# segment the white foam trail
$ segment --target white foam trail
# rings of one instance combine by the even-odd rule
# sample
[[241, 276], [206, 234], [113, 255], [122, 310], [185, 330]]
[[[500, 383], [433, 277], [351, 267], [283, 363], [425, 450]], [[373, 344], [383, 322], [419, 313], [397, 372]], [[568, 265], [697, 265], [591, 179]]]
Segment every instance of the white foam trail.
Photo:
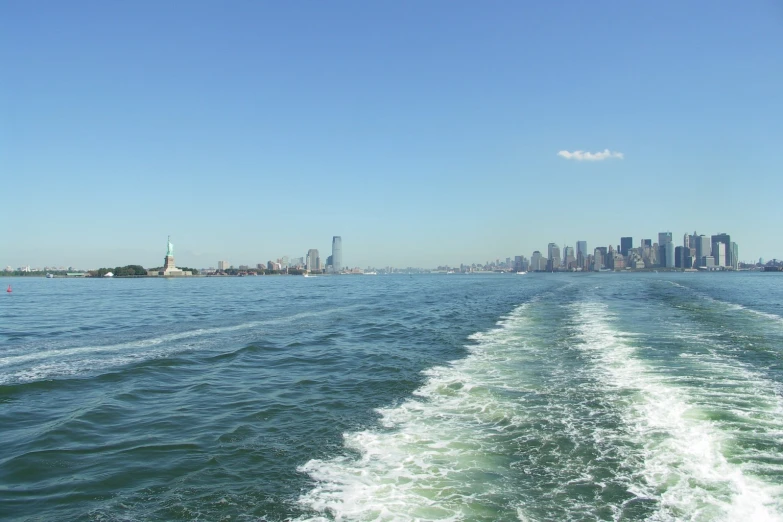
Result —
[[644, 467], [645, 484], [639, 484], [638, 496], [660, 498], [660, 509], [653, 519], [658, 520], [741, 520], [768, 521], [783, 520], [783, 505], [780, 488], [745, 473], [741, 467], [728, 461], [723, 452], [724, 446], [730, 442], [730, 437], [701, 416], [693, 401], [681, 387], [673, 386], [665, 374], [656, 373], [638, 358], [633, 347], [625, 341], [625, 334], [613, 328], [610, 322], [612, 316], [602, 302], [574, 305], [580, 341], [578, 347], [590, 356], [596, 367], [596, 375], [607, 387], [627, 392], [635, 392], [624, 415], [625, 421], [632, 429], [645, 452]]
[[[508, 498], [515, 498], [505, 478], [511, 471], [500, 441], [493, 441], [493, 436], [500, 436], [516, 424], [515, 416], [519, 414], [502, 395], [509, 382], [519, 382], [519, 377], [503, 361], [525, 349], [512, 331], [524, 321], [524, 304], [494, 330], [472, 336], [476, 342], [465, 359], [427, 370], [427, 382], [408, 400], [396, 407], [380, 409], [382, 428], [344, 434], [346, 447], [359, 453], [358, 457], [340, 457], [329, 460], [311, 460], [301, 467], [316, 483], [313, 489], [300, 498], [301, 504], [317, 512], [330, 514], [336, 520], [437, 520], [448, 521], [467, 520], [478, 517], [500, 520], [524, 516], [520, 507], [508, 504]], [[326, 520], [318, 517], [310, 520]]]

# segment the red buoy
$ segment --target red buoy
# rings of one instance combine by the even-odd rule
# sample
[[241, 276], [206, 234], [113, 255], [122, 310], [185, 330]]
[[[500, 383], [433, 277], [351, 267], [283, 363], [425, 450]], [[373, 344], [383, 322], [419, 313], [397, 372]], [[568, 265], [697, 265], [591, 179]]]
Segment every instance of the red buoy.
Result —
[[11, 293], [12, 291], [10, 284], [7, 289], [7, 293]]

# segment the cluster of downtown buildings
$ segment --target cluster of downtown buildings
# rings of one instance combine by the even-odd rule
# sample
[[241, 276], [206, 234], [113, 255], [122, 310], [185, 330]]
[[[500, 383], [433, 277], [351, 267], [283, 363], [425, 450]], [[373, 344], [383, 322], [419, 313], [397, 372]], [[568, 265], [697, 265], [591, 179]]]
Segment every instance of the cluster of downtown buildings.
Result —
[[[246, 265], [239, 265], [238, 269], [242, 271], [252, 270], [253, 268], [282, 271], [289, 269], [303, 270], [310, 272], [335, 273], [341, 273], [346, 270], [343, 264], [342, 243], [341, 236], [334, 236], [332, 240], [332, 253], [327, 258], [325, 263], [322, 262], [318, 249], [309, 249], [305, 257], [292, 258], [285, 256], [274, 261], [269, 260], [266, 264], [260, 263], [253, 267]], [[222, 272], [233, 268], [228, 261], [218, 261], [217, 271]], [[205, 273], [215, 272], [214, 268], [206, 269]]]
[[576, 247], [564, 246], [563, 250], [555, 243], [549, 243], [546, 255], [539, 251], [534, 251], [529, 260], [523, 256], [515, 256], [514, 269], [518, 271], [588, 271], [659, 268], [677, 269], [736, 270], [739, 264], [737, 243], [732, 242], [729, 234], [722, 233], [710, 236], [694, 233], [690, 235], [686, 233], [680, 246], [675, 246], [671, 232], [658, 233], [658, 242], [648, 239], [642, 239], [640, 244], [634, 248], [633, 237], [622, 237], [616, 248], [611, 245], [607, 247], [597, 247], [589, 254], [587, 241], [577, 241]]

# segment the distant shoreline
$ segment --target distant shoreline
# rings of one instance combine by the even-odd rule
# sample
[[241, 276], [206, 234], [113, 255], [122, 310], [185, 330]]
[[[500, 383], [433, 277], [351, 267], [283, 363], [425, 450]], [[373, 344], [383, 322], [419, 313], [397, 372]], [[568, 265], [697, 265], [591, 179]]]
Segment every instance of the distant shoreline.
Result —
[[[771, 273], [783, 273], [783, 270], [745, 269], [733, 270], [692, 270], [670, 269], [656, 269], [617, 270], [597, 272], [593, 271], [541, 271], [527, 272], [529, 274], [602, 274], [665, 273], [743, 273], [748, 272]], [[160, 276], [138, 275], [105, 277], [101, 276], [70, 276], [53, 274], [52, 279], [92, 279], [96, 280], [109, 279], [176, 279], [207, 278], [274, 277], [278, 276], [295, 277], [303, 277], [303, 274], [272, 273], [251, 275], [227, 274], [220, 275], [212, 274], [196, 274], [188, 276]], [[392, 274], [381, 274], [385, 275], [516, 275], [516, 272], [498, 272], [482, 271], [480, 272], [458, 272], [454, 273], [436, 272], [396, 272]], [[36, 274], [27, 275], [17, 274], [0, 274], [0, 277], [20, 279], [31, 278], [47, 278], [46, 274]], [[309, 274], [310, 277], [365, 275], [361, 273], [354, 274]]]

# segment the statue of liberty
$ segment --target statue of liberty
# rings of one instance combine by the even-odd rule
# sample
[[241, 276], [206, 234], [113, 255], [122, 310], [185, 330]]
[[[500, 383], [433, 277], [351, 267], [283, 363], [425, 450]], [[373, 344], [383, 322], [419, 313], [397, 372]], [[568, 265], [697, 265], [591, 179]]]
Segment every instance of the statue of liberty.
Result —
[[166, 256], [172, 256], [174, 255], [173, 250], [173, 244], [171, 243], [170, 236], [168, 236], [168, 247]]

